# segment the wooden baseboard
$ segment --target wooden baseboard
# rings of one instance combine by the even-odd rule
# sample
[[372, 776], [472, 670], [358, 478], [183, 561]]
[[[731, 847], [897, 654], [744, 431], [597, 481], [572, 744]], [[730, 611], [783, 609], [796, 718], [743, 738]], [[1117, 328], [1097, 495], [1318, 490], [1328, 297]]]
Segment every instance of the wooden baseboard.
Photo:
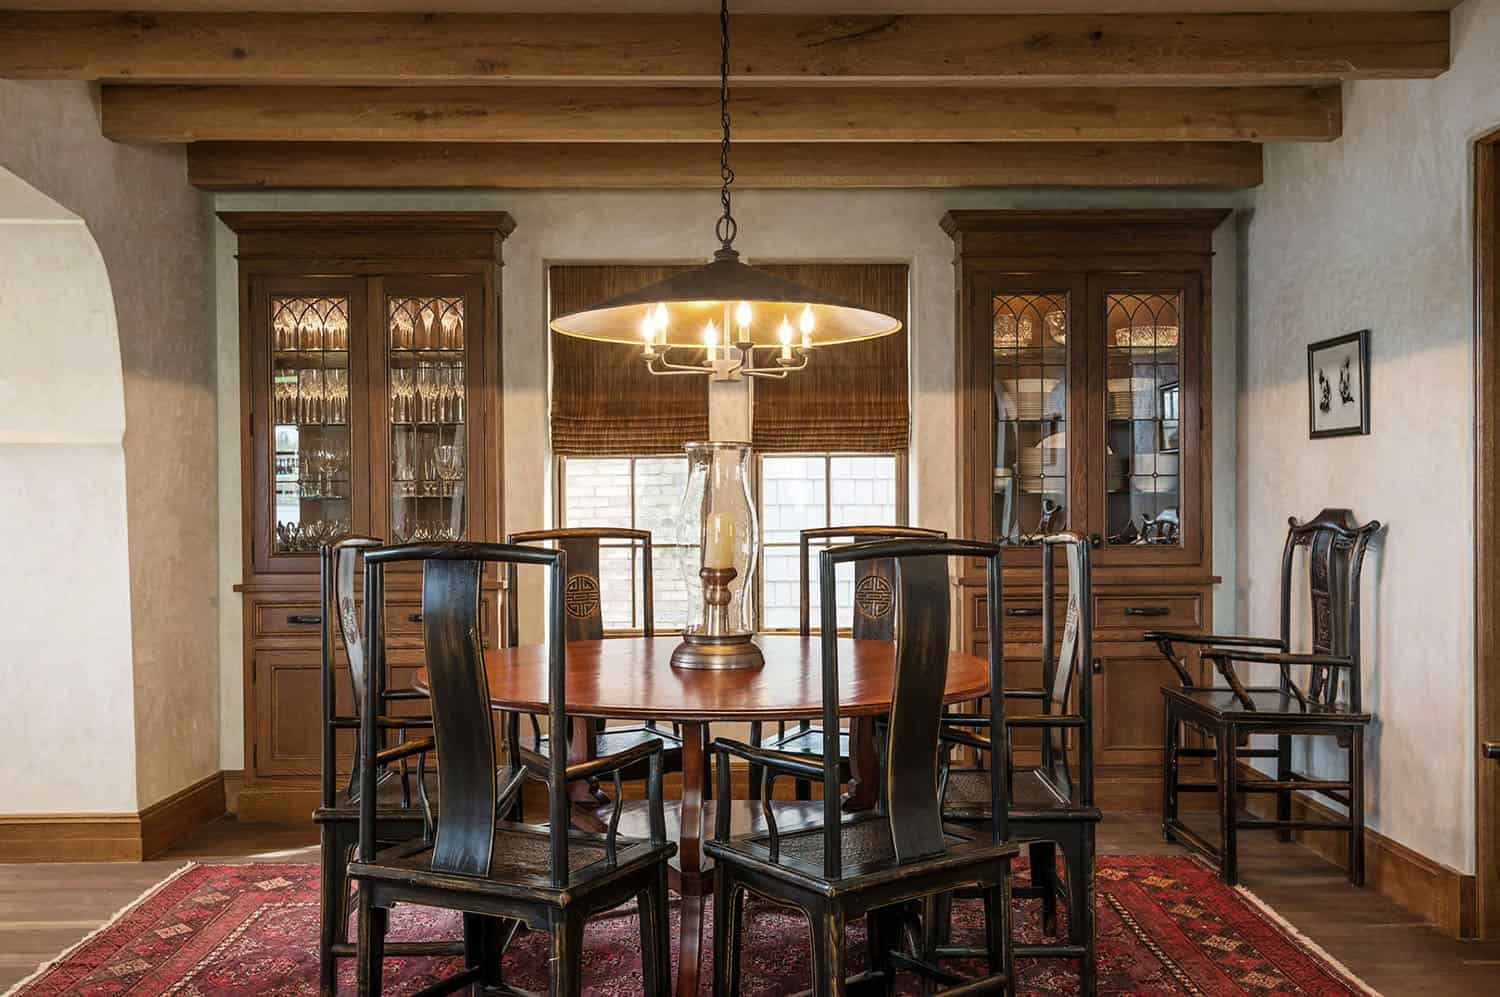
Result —
[[[1426, 919], [1446, 935], [1456, 938], [1474, 938], [1477, 931], [1476, 878], [1433, 860], [1367, 827], [1365, 831], [1366, 884], [1401, 906]], [[1293, 839], [1341, 869], [1348, 869], [1346, 836], [1340, 832], [1295, 830]], [[1293, 796], [1293, 819], [1332, 820], [1342, 816], [1319, 800], [1300, 794]], [[1270, 794], [1247, 794], [1246, 808], [1258, 816], [1275, 817], [1275, 797]], [[1240, 768], [1248, 774], [1250, 767], [1240, 762]], [[1247, 777], [1265, 778], [1261, 772]]]
[[137, 813], [47, 814], [0, 815], [0, 855], [6, 863], [140, 861], [161, 853], [174, 841], [224, 813], [224, 773], [216, 773]]
[[140, 813], [141, 850], [144, 858], [151, 858], [166, 850], [172, 842], [226, 813], [224, 772], [216, 773], [148, 807]]

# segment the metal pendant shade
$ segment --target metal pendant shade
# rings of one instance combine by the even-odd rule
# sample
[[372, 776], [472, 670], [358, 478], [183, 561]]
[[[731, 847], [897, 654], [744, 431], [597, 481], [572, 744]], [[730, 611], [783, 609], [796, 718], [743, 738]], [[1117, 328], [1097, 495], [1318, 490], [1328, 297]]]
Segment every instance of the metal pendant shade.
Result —
[[[720, 198], [723, 210], [715, 231], [721, 245], [708, 264], [580, 311], [552, 318], [550, 326], [555, 332], [584, 339], [643, 346], [641, 357], [652, 374], [708, 374], [720, 380], [750, 375], [777, 378], [806, 367], [812, 348], [875, 338], [897, 332], [902, 321], [741, 263], [733, 244], [738, 227], [731, 210], [731, 187], [735, 175], [730, 165], [729, 66], [729, 25], [727, 0], [721, 0], [720, 108], [722, 125]], [[684, 350], [706, 350], [706, 359], [672, 360]], [[756, 351], [770, 350], [770, 363]]]
[[[891, 334], [901, 329], [901, 321], [739, 262], [737, 254], [718, 252], [712, 262], [583, 310], [553, 319], [550, 328], [562, 334], [599, 341], [640, 345], [642, 320], [662, 303], [669, 306], [669, 322], [656, 345], [702, 348], [705, 323], [712, 321], [724, 329], [725, 308], [731, 309], [731, 320], [741, 301], [749, 306], [748, 340], [757, 347], [782, 346], [779, 330], [785, 321], [801, 337], [802, 313], [809, 308], [814, 318], [809, 338], [813, 346], [852, 342]], [[737, 340], [742, 327], [736, 324], [732, 326]]]

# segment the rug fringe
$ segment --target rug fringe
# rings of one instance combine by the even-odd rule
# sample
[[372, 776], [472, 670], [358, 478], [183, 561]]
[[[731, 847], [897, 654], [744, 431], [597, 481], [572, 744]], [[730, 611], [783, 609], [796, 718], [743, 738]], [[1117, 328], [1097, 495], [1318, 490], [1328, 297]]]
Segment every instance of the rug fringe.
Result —
[[1298, 944], [1314, 954], [1338, 972], [1349, 982], [1371, 997], [1384, 997], [1379, 991], [1369, 985], [1325, 949], [1302, 932], [1261, 898], [1242, 885], [1237, 885], [1232, 888], [1264, 916], [1293, 938]]
[[41, 977], [47, 972], [104, 932], [129, 913], [186, 873], [200, 864], [196, 862], [188, 862], [145, 890], [111, 915], [97, 928], [56, 956], [40, 964], [36, 970], [4, 992], [0, 997], [11, 997]]

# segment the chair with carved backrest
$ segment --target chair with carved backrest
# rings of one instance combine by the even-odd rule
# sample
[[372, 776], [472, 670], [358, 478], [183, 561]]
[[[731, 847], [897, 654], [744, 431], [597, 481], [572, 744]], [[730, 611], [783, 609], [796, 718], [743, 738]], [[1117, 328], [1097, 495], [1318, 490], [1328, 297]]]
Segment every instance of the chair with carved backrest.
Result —
[[[502, 819], [507, 800], [534, 771], [525, 767], [496, 769], [494, 715], [479, 624], [481, 576], [489, 564], [542, 566], [549, 574], [550, 615], [546, 647], [549, 725], [555, 730], [564, 729], [566, 668], [566, 552], [530, 546], [447, 542], [382, 548], [365, 555], [366, 632], [369, 637], [366, 699], [377, 701], [382, 693], [385, 647], [383, 597], [386, 568], [393, 565], [421, 565], [425, 655], [442, 801], [433, 835], [383, 849], [378, 842], [373, 771], [361, 770], [359, 856], [348, 871], [360, 889], [359, 983], [361, 995], [380, 993], [389, 909], [397, 903], [420, 904], [464, 912], [465, 968], [422, 993], [448, 993], [470, 985], [510, 992], [499, 975], [503, 943], [519, 922], [551, 933], [551, 994], [579, 994], [585, 920], [635, 899], [640, 911], [643, 971], [648, 995], [665, 995], [669, 989], [666, 866], [677, 847], [667, 840], [662, 805], [661, 741], [642, 742], [619, 754], [569, 765], [562, 751], [547, 759], [548, 827], [539, 827]], [[568, 783], [612, 774], [618, 798], [623, 770], [645, 763], [651, 829], [646, 841], [619, 836], [615, 822], [601, 835], [570, 830]], [[365, 752], [375, 751], [381, 731], [367, 713], [359, 731]]]
[[[1306, 524], [1292, 517], [1282, 557], [1279, 638], [1150, 631], [1144, 636], [1155, 643], [1180, 677], [1180, 687], [1164, 686], [1165, 740], [1163, 760], [1163, 834], [1216, 859], [1223, 881], [1237, 882], [1237, 832], [1241, 829], [1275, 829], [1287, 840], [1293, 830], [1318, 829], [1348, 833], [1348, 875], [1357, 886], [1364, 881], [1364, 733], [1372, 717], [1363, 708], [1361, 692], [1360, 597], [1362, 563], [1371, 539], [1382, 527], [1378, 521], [1360, 524], [1348, 509], [1325, 509]], [[1319, 778], [1293, 770], [1290, 738], [1299, 735], [1330, 737], [1347, 753], [1348, 775], [1344, 778]], [[1297, 550], [1306, 549], [1312, 652], [1291, 654], [1291, 607]], [[1218, 848], [1179, 819], [1179, 797], [1184, 792], [1215, 792], [1218, 800], [1220, 843]], [[1293, 795], [1298, 791], [1318, 794], [1348, 809], [1347, 818], [1330, 820], [1293, 818]], [[1177, 644], [1200, 646], [1203, 661], [1211, 663], [1228, 687], [1198, 687]], [[1240, 814], [1240, 794], [1275, 794], [1276, 818]], [[1213, 758], [1216, 778], [1213, 782], [1183, 780], [1180, 763], [1183, 758]], [[1279, 677], [1275, 686], [1247, 685], [1235, 664], [1276, 666]], [[1241, 774], [1239, 762], [1275, 759], [1274, 779], [1254, 770]], [[1183, 745], [1184, 727], [1196, 729], [1213, 740], [1208, 748]], [[1249, 738], [1254, 734], [1275, 735], [1276, 748], [1250, 747]], [[1305, 673], [1300, 682], [1293, 668]]]
[[[1000, 767], [1009, 790], [1009, 826], [1016, 841], [1029, 841], [1032, 886], [1015, 888], [1015, 896], [1042, 898], [1044, 934], [1056, 935], [1056, 848], [1062, 848], [1066, 873], [1068, 936], [1066, 942], [1017, 945], [1017, 956], [1074, 959], [1079, 961], [1081, 991], [1092, 994], [1097, 983], [1094, 896], [1095, 837], [1101, 813], [1094, 801], [1093, 742], [1093, 699], [1089, 668], [1092, 661], [1092, 597], [1089, 541], [1080, 534], [1063, 532], [1047, 536], [1042, 541], [1042, 637], [1043, 689], [1006, 690], [1004, 699], [1036, 702], [1041, 712], [1017, 716], [1006, 711], [1000, 758], [990, 757], [986, 767], [958, 769], [947, 764], [952, 754], [944, 756], [944, 816], [955, 823], [988, 822], [994, 804], [990, 796], [990, 768]], [[984, 756], [993, 756], [993, 727], [989, 717], [949, 714], [944, 720], [949, 748], [966, 747]], [[929, 916], [927, 948], [939, 958], [963, 958], [983, 954], [948, 944], [948, 898], [940, 898]], [[1014, 734], [1021, 729], [1041, 732], [1039, 765], [1017, 766]], [[1056, 642], [1056, 552], [1062, 551], [1067, 570], [1067, 596], [1061, 642]]]
[[[1005, 806], [995, 809], [987, 833], [944, 824], [937, 782], [943, 701], [948, 669], [951, 602], [947, 558], [985, 558], [992, 627], [999, 627], [1000, 546], [980, 542], [926, 538], [854, 544], [826, 549], [820, 555], [823, 730], [838, 730], [840, 694], [835, 570], [839, 564], [878, 561], [893, 565], [890, 594], [896, 616], [891, 704], [879, 754], [884, 764], [876, 808], [844, 816], [840, 799], [841, 771], [835, 741], [824, 739], [820, 758], [719, 739], [714, 742], [718, 795], [729, 796], [731, 756], [764, 768], [765, 827], [731, 839], [729, 807], [717, 808], [714, 838], [705, 847], [715, 861], [714, 937], [715, 995], [738, 994], [746, 891], [803, 910], [810, 921], [814, 995], [845, 993], [845, 926], [850, 919], [865, 916], [869, 925], [869, 967], [882, 992], [889, 993], [896, 969], [911, 969], [965, 993], [1014, 992], [1011, 956], [1009, 866], [1018, 849], [1009, 839]], [[986, 903], [988, 979], [967, 982], [899, 949], [906, 928], [916, 935], [916, 907], [923, 898], [972, 883], [982, 885]], [[819, 782], [823, 788], [821, 825], [780, 832], [768, 805], [774, 780], [781, 777]], [[1002, 647], [997, 641], [988, 650], [992, 686], [1003, 688]], [[991, 718], [997, 726], [1003, 721], [1003, 700], [991, 699]], [[1004, 802], [1007, 790], [993, 770], [993, 796]]]
[[[894, 567], [890, 561], [872, 560], [853, 564], [855, 593], [851, 625], [852, 639], [891, 640], [894, 635], [893, 589]], [[901, 526], [845, 526], [804, 529], [799, 533], [799, 635], [812, 637], [810, 562], [812, 545], [839, 541], [864, 542], [899, 539], [944, 539], [947, 535], [945, 531]], [[776, 737], [764, 741], [761, 723], [751, 723], [751, 745], [762, 745], [776, 751], [822, 757], [823, 729], [804, 718], [789, 729], [785, 722], [779, 722]], [[845, 780], [857, 779], [859, 766], [851, 760], [850, 732], [840, 732], [838, 751]], [[873, 800], [868, 786], [862, 794], [857, 782], [850, 787], [850, 798], [867, 807]], [[803, 801], [811, 798], [811, 785], [805, 780], [794, 781], [795, 796]], [[758, 797], [762, 772], [752, 767], [749, 787], [751, 799]], [[864, 767], [874, 765], [874, 759], [860, 759]], [[867, 721], [853, 721], [851, 731]]]
[[[606, 639], [601, 584], [601, 546], [612, 541], [625, 545], [627, 551], [640, 550], [642, 636], [654, 637], [653, 565], [652, 534], [648, 531], [620, 528], [567, 528], [512, 533], [507, 541], [513, 544], [545, 544], [567, 553], [565, 633], [567, 641], [593, 641]], [[675, 731], [659, 728], [656, 721], [624, 727], [607, 727], [604, 720], [587, 720], [591, 734], [590, 757], [615, 754], [656, 738], [663, 742], [663, 764], [667, 772], [681, 771], [682, 743]], [[550, 735], [543, 735], [535, 715], [528, 715], [531, 727], [530, 750], [535, 758], [545, 759], [550, 752]], [[507, 613], [509, 641], [514, 646], [518, 629], [518, 602], [512, 576]], [[645, 775], [643, 767], [625, 774], [628, 779]], [[512, 728], [519, 727], [520, 714], [511, 714]]]
[[[313, 815], [321, 836], [320, 924], [320, 992], [325, 995], [337, 993], [337, 959], [354, 957], [355, 947], [347, 936], [349, 888], [346, 869], [357, 841], [362, 753], [356, 736], [349, 782], [340, 788], [337, 775], [338, 732], [353, 734], [367, 711], [365, 674], [367, 657], [355, 581], [363, 554], [383, 545], [379, 538], [348, 536], [321, 548], [321, 598], [322, 760], [319, 804]], [[430, 821], [436, 782], [427, 775], [425, 762], [432, 749], [432, 737], [409, 738], [408, 733], [432, 728], [431, 716], [391, 716], [391, 709], [395, 703], [411, 700], [426, 701], [426, 694], [412, 690], [384, 690], [377, 716], [382, 741], [376, 778], [378, 837], [385, 842], [421, 837]], [[339, 715], [336, 642], [342, 644], [347, 662], [352, 716]], [[412, 954], [461, 952], [450, 943], [400, 943], [399, 952]], [[416, 758], [418, 783], [413, 796], [412, 758]]]

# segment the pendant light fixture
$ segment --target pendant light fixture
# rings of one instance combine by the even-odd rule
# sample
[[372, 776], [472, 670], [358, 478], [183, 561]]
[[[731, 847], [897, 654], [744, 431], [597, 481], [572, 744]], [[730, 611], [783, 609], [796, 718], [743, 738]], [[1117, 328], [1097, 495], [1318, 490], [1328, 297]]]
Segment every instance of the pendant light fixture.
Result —
[[746, 265], [732, 246], [738, 229], [731, 210], [730, 117], [728, 105], [729, 43], [728, 1], [721, 0], [721, 214], [714, 231], [721, 244], [708, 264], [583, 310], [554, 318], [549, 326], [560, 334], [597, 341], [639, 345], [642, 359], [653, 374], [702, 374], [718, 380], [736, 380], [743, 376], [784, 378], [789, 372], [806, 367], [814, 348], [880, 337], [900, 330], [900, 319], [862, 307]]

